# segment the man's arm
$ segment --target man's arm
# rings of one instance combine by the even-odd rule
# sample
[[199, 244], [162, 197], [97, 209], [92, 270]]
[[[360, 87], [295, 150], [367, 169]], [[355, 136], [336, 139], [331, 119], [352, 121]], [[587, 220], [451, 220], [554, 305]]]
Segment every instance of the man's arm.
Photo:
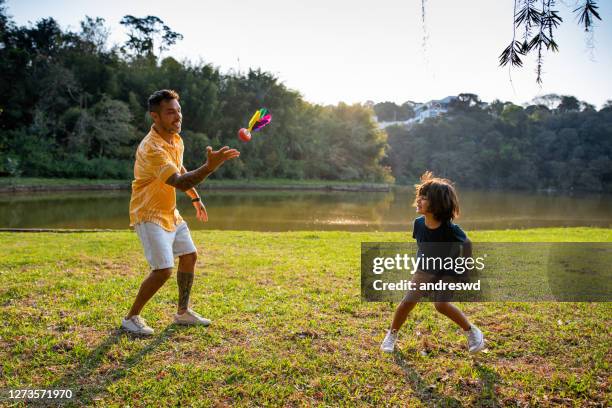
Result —
[[166, 180], [166, 184], [168, 184], [182, 191], [187, 192], [192, 189], [196, 185], [200, 183], [206, 179], [212, 172], [208, 167], [206, 162], [204, 165], [195, 170], [179, 175], [179, 172], [172, 175]]
[[[192, 188], [186, 191], [186, 194], [193, 200], [200, 197], [195, 187]], [[182, 165], [180, 170], [182, 175], [186, 173], [187, 173], [187, 169], [183, 166]]]
[[182, 191], [186, 192], [203, 181], [212, 173], [226, 161], [239, 157], [240, 153], [235, 149], [230, 149], [227, 145], [217, 151], [212, 151], [212, 149], [209, 145], [207, 148], [207, 160], [205, 164], [195, 170], [187, 172], [183, 174], [176, 173], [170, 176], [166, 181], [166, 183]]

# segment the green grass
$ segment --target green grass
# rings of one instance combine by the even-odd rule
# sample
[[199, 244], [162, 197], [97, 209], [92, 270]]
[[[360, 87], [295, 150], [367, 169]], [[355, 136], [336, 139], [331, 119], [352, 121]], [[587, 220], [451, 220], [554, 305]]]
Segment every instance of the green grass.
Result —
[[[427, 303], [416, 306], [402, 330], [397, 354], [383, 356], [378, 348], [396, 305], [360, 302], [360, 242], [365, 241], [399, 241], [407, 239], [406, 233], [301, 232], [271, 233], [227, 231], [197, 231], [192, 233], [200, 254], [192, 296], [193, 308], [214, 321], [210, 328], [183, 328], [170, 325], [177, 298], [176, 281], [170, 280], [145, 308], [143, 315], [157, 332], [151, 339], [132, 338], [117, 329], [148, 269], [137, 238], [132, 232], [22, 234], [0, 233], [0, 390], [23, 388], [71, 388], [75, 394], [74, 405], [85, 406], [313, 406], [577, 406], [611, 406], [610, 379], [612, 303], [459, 303], [470, 319], [482, 328], [488, 340], [489, 352], [473, 357], [468, 354], [461, 330]], [[469, 235], [475, 241], [587, 241], [612, 242], [611, 229], [570, 228], [505, 231], [476, 231]]]

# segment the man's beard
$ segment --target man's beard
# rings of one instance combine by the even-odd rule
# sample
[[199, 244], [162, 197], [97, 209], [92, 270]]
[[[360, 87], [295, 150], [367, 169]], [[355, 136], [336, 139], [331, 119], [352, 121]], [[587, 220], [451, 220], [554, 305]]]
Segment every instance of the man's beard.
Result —
[[175, 125], [176, 124], [171, 123], [165, 126], [164, 127], [164, 131], [168, 133], [178, 133], [181, 129], [181, 122], [179, 122], [179, 123]]

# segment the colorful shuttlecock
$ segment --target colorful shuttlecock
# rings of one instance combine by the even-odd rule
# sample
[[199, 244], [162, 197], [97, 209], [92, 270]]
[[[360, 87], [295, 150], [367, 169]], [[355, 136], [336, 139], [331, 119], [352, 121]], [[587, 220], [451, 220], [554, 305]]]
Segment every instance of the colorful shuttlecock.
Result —
[[261, 108], [254, 113], [250, 120], [247, 128], [241, 128], [238, 133], [239, 138], [247, 143], [251, 138], [251, 131], [256, 132], [260, 130], [265, 126], [271, 122], [272, 116], [266, 108]]

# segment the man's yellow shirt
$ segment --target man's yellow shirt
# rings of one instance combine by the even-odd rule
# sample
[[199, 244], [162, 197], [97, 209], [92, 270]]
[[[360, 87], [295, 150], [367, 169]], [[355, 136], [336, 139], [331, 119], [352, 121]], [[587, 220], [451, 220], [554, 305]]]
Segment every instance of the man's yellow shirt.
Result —
[[184, 145], [181, 137], [177, 134], [173, 135], [172, 144], [162, 138], [152, 126], [150, 131], [140, 143], [136, 153], [136, 158], [134, 166], [134, 179], [132, 183], [132, 191], [130, 203], [130, 227], [140, 222], [152, 222], [157, 224], [167, 231], [174, 231], [183, 220], [176, 207], [176, 189], [164, 182], [173, 174], [180, 173], [183, 161]]

